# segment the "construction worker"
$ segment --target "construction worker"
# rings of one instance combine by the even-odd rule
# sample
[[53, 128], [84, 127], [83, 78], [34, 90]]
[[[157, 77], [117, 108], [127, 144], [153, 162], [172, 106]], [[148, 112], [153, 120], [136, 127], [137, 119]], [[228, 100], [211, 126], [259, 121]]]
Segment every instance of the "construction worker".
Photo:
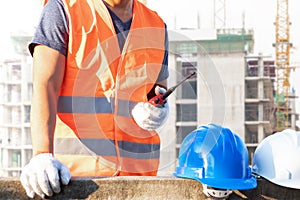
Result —
[[203, 186], [203, 192], [206, 196], [221, 199], [227, 199], [233, 190], [242, 190], [255, 188], [257, 185], [256, 178], [251, 173], [251, 169], [248, 164], [248, 151], [245, 144], [240, 137], [229, 129], [216, 124], [210, 124], [206, 126], [201, 126], [197, 129], [193, 131], [185, 137], [181, 145], [176, 170], [174, 174], [176, 177], [193, 179], [199, 181]]
[[148, 103], [149, 99], [157, 95], [164, 93], [167, 86], [168, 70], [167, 64], [168, 56], [168, 44], [166, 26], [162, 19], [153, 11], [149, 9], [137, 0], [89, 0], [83, 1], [61, 0], [49, 0], [45, 5], [33, 39], [29, 46], [29, 50], [33, 56], [33, 91], [31, 113], [31, 127], [33, 151], [33, 156], [29, 163], [23, 168], [20, 178], [28, 196], [32, 198], [37, 194], [42, 197], [51, 196], [55, 193], [59, 193], [61, 189], [60, 182], [67, 186], [71, 176], [153, 176], [157, 174], [159, 162], [160, 140], [156, 130], [162, 126], [167, 119], [169, 111], [168, 101], [158, 107]]
[[253, 162], [253, 172], [258, 175], [277, 185], [289, 188], [300, 189], [300, 161], [299, 157], [300, 153], [300, 132], [291, 129], [287, 129], [280, 132], [275, 133], [263, 139], [259, 144], [256, 149], [254, 153]]

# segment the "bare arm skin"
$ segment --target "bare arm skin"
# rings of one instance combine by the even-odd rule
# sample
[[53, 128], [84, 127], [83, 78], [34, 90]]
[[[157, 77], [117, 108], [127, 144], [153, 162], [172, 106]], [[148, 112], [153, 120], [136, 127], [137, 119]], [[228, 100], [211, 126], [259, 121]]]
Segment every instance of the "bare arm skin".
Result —
[[61, 54], [57, 51], [50, 48], [42, 45], [35, 46], [33, 57], [33, 91], [31, 107], [31, 129], [33, 148], [33, 155], [36, 155], [40, 153], [53, 153], [53, 139], [56, 120], [57, 106], [58, 95], [62, 81], [64, 76], [65, 66], [65, 56]]

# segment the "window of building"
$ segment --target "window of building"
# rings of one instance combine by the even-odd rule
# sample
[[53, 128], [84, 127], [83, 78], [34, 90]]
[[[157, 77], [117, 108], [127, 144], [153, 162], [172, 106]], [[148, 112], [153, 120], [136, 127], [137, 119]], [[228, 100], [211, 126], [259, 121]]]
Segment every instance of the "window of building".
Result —
[[257, 130], [257, 126], [253, 125], [247, 125], [249, 126], [245, 126], [245, 143], [250, 143], [254, 144], [258, 142]]
[[21, 79], [21, 65], [19, 64], [14, 64], [13, 66], [12, 64], [11, 79], [13, 81], [20, 81]]
[[31, 106], [30, 105], [26, 105], [25, 107], [24, 105], [24, 116], [25, 114], [24, 119], [24, 123], [30, 123], [30, 114]]
[[258, 98], [258, 83], [253, 81], [248, 81], [246, 85], [245, 92], [245, 97], [250, 99], [254, 99]]
[[256, 104], [246, 104], [245, 107], [245, 120], [248, 121], [258, 121], [258, 105]]
[[197, 121], [197, 104], [177, 104], [176, 107], [176, 120], [177, 122], [184, 121]]
[[178, 90], [180, 94], [178, 94], [180, 99], [197, 99], [197, 84], [196, 80], [192, 80], [190, 81], [188, 80], [184, 83], [183, 83], [180, 90]]
[[33, 91], [33, 85], [31, 82], [27, 84], [27, 93], [26, 93], [24, 98], [26, 99], [24, 100], [30, 102], [31, 100], [32, 95]]
[[7, 99], [9, 103], [10, 102], [19, 103], [21, 100], [21, 85], [17, 84], [12, 84], [14, 85], [8, 85], [8, 95]]
[[[197, 62], [189, 62], [185, 61], [181, 63], [182, 69], [181, 67], [182, 71], [182, 75], [185, 77], [197, 71]], [[189, 80], [194, 80], [192, 79], [196, 80], [197, 74], [196, 72], [196, 75], [190, 78]]]
[[30, 127], [24, 127], [25, 139], [25, 145], [31, 145], [32, 144], [31, 137], [31, 131]]
[[194, 126], [176, 126], [176, 142], [177, 144], [181, 144], [184, 138], [190, 133], [198, 127]]
[[14, 146], [20, 146], [21, 144], [21, 137], [22, 133], [21, 132], [21, 128], [10, 128], [9, 131], [8, 137], [8, 141], [9, 145]]
[[14, 125], [20, 125], [21, 123], [21, 108], [18, 106], [13, 106], [15, 107], [11, 107], [11, 123]]
[[11, 153], [11, 163], [10, 167], [21, 167], [21, 151], [19, 150], [12, 150]]

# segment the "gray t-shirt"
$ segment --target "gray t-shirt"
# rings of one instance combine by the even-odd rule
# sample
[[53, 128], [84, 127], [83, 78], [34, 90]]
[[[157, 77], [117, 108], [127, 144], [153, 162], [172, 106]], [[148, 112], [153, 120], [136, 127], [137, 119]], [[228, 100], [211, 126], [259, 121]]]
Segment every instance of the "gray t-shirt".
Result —
[[[63, 2], [60, 0], [49, 0], [45, 6], [42, 12], [39, 23], [37, 25], [35, 33], [29, 46], [29, 50], [31, 54], [33, 54], [34, 48], [37, 44], [41, 44], [49, 47], [54, 49], [58, 51], [63, 55], [67, 56], [68, 41], [69, 34], [68, 36], [68, 19], [65, 12]], [[120, 50], [122, 50], [125, 41], [129, 30], [130, 29], [131, 19], [123, 23], [110, 9], [109, 11], [111, 15], [118, 38], [120, 46]], [[169, 75], [168, 68], [168, 43], [167, 30], [166, 32], [165, 53], [161, 71], [157, 80], [157, 82], [167, 79]]]

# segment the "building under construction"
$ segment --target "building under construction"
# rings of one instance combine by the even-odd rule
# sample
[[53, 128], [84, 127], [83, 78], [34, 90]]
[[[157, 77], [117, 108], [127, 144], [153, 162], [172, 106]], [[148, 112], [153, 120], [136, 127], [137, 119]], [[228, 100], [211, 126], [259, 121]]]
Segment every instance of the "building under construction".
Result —
[[[171, 77], [169, 85], [173, 85], [182, 79], [193, 71], [197, 72], [197, 77], [189, 80], [176, 90], [176, 95], [169, 97], [173, 113], [168, 122], [169, 124], [165, 127], [166, 131], [162, 131], [163, 142], [162, 155], [163, 159], [162, 168], [167, 168], [169, 163], [171, 172], [174, 167], [174, 161], [178, 154], [181, 143], [185, 136], [201, 125], [206, 125], [210, 123], [217, 123], [229, 128], [241, 136], [248, 148], [250, 163], [252, 159], [254, 151], [258, 144], [266, 137], [276, 131], [276, 104], [274, 99], [276, 92], [276, 70], [275, 59], [269, 56], [259, 55], [252, 55], [254, 42], [252, 30], [238, 29], [220, 29], [218, 30], [205, 31], [197, 30], [177, 30], [173, 32], [169, 32], [170, 38], [170, 56], [169, 61], [171, 69]], [[290, 118], [289, 128], [296, 129], [295, 123], [298, 118], [296, 113], [294, 104], [290, 104], [291, 113], [293, 113]], [[175, 152], [171, 151], [175, 145]], [[170, 157], [170, 152], [172, 152], [173, 157]]]
[[21, 36], [19, 35], [11, 37], [14, 42], [15, 51], [19, 54], [15, 59], [6, 59], [0, 63], [0, 176], [19, 176], [22, 165], [23, 166], [27, 163], [32, 156], [32, 151], [30, 127], [30, 106], [32, 91], [32, 59], [29, 55], [27, 49], [27, 44], [31, 37], [29, 36]]

